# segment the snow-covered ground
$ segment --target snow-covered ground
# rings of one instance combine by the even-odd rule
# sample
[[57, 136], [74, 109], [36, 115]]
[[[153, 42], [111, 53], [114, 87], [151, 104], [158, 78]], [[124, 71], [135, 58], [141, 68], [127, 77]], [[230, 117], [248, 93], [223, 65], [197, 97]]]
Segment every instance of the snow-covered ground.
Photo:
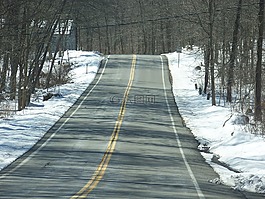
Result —
[[0, 170], [20, 156], [32, 147], [65, 112], [69, 109], [91, 82], [93, 80], [98, 69], [99, 64], [102, 59], [102, 57], [96, 53], [92, 52], [70, 51], [64, 57], [68, 59], [68, 54], [71, 63], [73, 63], [73, 70], [71, 70], [70, 75], [72, 79], [71, 82], [56, 88], [51, 88], [50, 91], [61, 94], [61, 97], [54, 97], [47, 101], [42, 101], [42, 94], [40, 90], [39, 97], [35, 96], [29, 107], [28, 107], [22, 111], [19, 111], [10, 117], [0, 119]]
[[[265, 193], [265, 142], [263, 138], [248, 133], [244, 130], [246, 126], [237, 125], [237, 117], [232, 113], [230, 108], [218, 106], [211, 106], [211, 101], [207, 100], [205, 96], [199, 95], [194, 85], [197, 82], [200, 87], [201, 81], [202, 73], [194, 68], [200, 65], [202, 58], [190, 51], [182, 51], [178, 68], [178, 53], [167, 54], [173, 78], [173, 88], [175, 97], [181, 113], [187, 125], [201, 144], [200, 148], [209, 148], [208, 153], [202, 152], [206, 160], [220, 175], [220, 180], [216, 179], [217, 182], [221, 182], [238, 189], [244, 189], [250, 191]], [[70, 62], [74, 64], [74, 68], [71, 72], [72, 82], [56, 88], [63, 96], [59, 98], [54, 97], [48, 101], [43, 102], [41, 97], [31, 103], [31, 106], [5, 119], [0, 119], [0, 170], [9, 164], [33, 146], [43, 135], [63, 114], [76, 100], [92, 81], [98, 69], [99, 63], [103, 58], [94, 52], [69, 51]], [[232, 171], [211, 161], [212, 157], [228, 165], [237, 172]]]
[[[208, 151], [202, 153], [206, 160], [220, 176], [220, 179], [216, 179], [217, 182], [221, 182], [236, 189], [262, 193], [265, 193], [265, 139], [259, 136], [256, 136], [248, 132], [249, 126], [240, 124], [242, 121], [240, 115], [231, 110], [231, 108], [222, 106], [211, 106], [211, 100], [205, 99], [208, 97], [199, 94], [195, 87], [196, 82], [198, 87], [202, 86], [203, 72], [195, 69], [203, 60], [197, 51], [184, 51], [180, 54], [180, 58], [178, 61], [178, 53], [172, 53], [168, 55], [171, 73], [173, 77], [173, 90], [175, 98], [181, 114], [185, 122], [201, 145], [198, 147], [202, 150]], [[214, 163], [212, 159], [217, 160], [218, 164]], [[224, 164], [221, 166], [220, 162]]]

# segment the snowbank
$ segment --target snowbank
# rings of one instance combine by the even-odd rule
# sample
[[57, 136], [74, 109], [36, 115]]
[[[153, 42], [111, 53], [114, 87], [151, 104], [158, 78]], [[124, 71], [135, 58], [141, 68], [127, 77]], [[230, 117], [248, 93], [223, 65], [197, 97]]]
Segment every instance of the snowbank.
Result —
[[[202, 150], [202, 154], [206, 160], [220, 176], [220, 181], [225, 184], [230, 186], [236, 189], [262, 193], [265, 193], [265, 142], [264, 138], [252, 134], [248, 132], [248, 125], [241, 125], [237, 120], [236, 114], [229, 107], [217, 106], [211, 106], [211, 100], [206, 100], [206, 96], [200, 95], [195, 88], [195, 84], [202, 88], [203, 70], [198, 70], [197, 66], [200, 66], [203, 61], [202, 57], [199, 53], [198, 49], [195, 51], [188, 51], [184, 50], [180, 55], [180, 60], [178, 60], [178, 53], [173, 53], [167, 54], [169, 61], [170, 69], [173, 79], [173, 90], [175, 98], [181, 114], [187, 125], [192, 131], [196, 138], [201, 144], [198, 148]], [[179, 68], [177, 62], [180, 61]]]
[[61, 94], [61, 97], [54, 97], [47, 101], [42, 101], [42, 93], [40, 90], [39, 97], [35, 95], [34, 101], [31, 102], [30, 106], [23, 110], [18, 112], [14, 115], [5, 119], [0, 119], [0, 170], [5, 167], [31, 148], [48, 130], [72, 105], [84, 91], [94, 78], [99, 66], [99, 64], [102, 58], [98, 53], [81, 51], [68, 51], [63, 58], [67, 58], [73, 64], [71, 74], [72, 79], [71, 82], [51, 89]]

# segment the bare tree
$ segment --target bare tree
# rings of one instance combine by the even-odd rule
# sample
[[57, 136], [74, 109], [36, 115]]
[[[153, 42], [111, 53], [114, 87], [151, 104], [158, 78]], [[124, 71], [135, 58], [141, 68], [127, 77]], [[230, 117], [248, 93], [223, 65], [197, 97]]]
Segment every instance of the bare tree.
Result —
[[262, 53], [263, 39], [263, 35], [264, 29], [263, 31], [264, 25], [264, 0], [260, 0], [259, 5], [258, 22], [259, 20], [259, 34], [257, 44], [257, 58], [256, 73], [256, 77], [255, 86], [256, 84], [255, 91], [255, 117], [256, 121], [262, 121], [261, 101], [262, 85]]
[[211, 77], [211, 83], [212, 101], [212, 105], [215, 106], [216, 104], [215, 84], [215, 79], [214, 62], [214, 51], [213, 40], [213, 36], [214, 18], [215, 0], [210, 0], [209, 3], [209, 37], [209, 45], [210, 51], [209, 49], [210, 57], [210, 62], [209, 60], [210, 65]]
[[232, 102], [232, 87], [234, 80], [234, 70], [236, 58], [237, 52], [238, 42], [238, 38], [240, 23], [241, 12], [242, 4], [242, 0], [239, 0], [238, 2], [236, 18], [234, 26], [233, 37], [232, 45], [232, 49], [230, 55], [229, 68], [227, 86], [227, 100], [228, 102]]

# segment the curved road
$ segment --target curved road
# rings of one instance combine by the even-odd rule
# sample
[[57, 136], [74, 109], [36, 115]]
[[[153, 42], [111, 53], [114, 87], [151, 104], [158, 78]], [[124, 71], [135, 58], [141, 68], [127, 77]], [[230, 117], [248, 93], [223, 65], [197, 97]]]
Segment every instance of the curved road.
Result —
[[0, 199], [23, 198], [101, 198], [178, 198], [182, 199], [201, 198], [262, 198], [262, 195], [235, 191], [226, 186], [213, 184], [208, 181], [218, 177], [211, 167], [207, 165], [197, 149], [197, 143], [189, 130], [183, 124], [172, 95], [167, 62], [165, 58], [160, 56], [126, 55], [111, 55], [104, 61], [95, 79], [74, 105], [68, 111], [29, 152], [25, 154], [8, 167], [0, 172]]

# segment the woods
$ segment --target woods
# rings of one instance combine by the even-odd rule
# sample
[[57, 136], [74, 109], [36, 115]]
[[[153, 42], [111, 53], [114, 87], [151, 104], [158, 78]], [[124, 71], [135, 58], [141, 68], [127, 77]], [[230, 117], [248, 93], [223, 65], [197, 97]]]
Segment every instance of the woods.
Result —
[[[52, 85], [52, 74], [56, 63], [55, 56], [63, 50], [67, 49], [65, 42], [70, 22], [74, 33], [74, 49], [83, 50], [95, 50], [107, 54], [157, 54], [174, 52], [178, 46], [186, 47], [199, 46], [204, 54], [204, 61], [202, 69], [204, 73], [204, 82], [202, 86], [204, 94], [211, 93], [212, 105], [230, 104], [235, 111], [254, 117], [256, 124], [263, 125], [265, 119], [264, 82], [263, 76], [264, 66], [263, 56], [264, 0], [225, 0], [221, 1], [213, 0], [167, 0], [163, 1], [155, 0], [141, 0], [129, 1], [113, 0], [91, 1], [81, 0], [77, 1], [65, 0], [58, 1], [44, 0], [31, 1], [27, 0], [3, 0], [0, 4], [0, 98], [18, 99], [18, 110], [25, 108], [30, 101], [30, 96], [40, 87], [47, 88]], [[44, 76], [45, 84], [40, 85], [40, 77], [46, 60], [50, 61], [50, 72]]]
[[41, 73], [48, 54], [50, 52], [51, 44], [53, 38], [58, 24], [61, 20], [65, 20], [63, 13], [65, 8], [66, 0], [58, 2], [48, 1], [39, 1], [39, 3], [21, 0], [19, 1], [9, 0], [1, 1], [0, 16], [2, 22], [0, 32], [1, 79], [0, 93], [2, 94], [3, 98], [8, 98], [11, 100], [17, 99], [18, 103], [17, 109], [20, 110], [24, 108], [29, 103], [31, 94], [35, 93], [35, 88], [38, 86]]

